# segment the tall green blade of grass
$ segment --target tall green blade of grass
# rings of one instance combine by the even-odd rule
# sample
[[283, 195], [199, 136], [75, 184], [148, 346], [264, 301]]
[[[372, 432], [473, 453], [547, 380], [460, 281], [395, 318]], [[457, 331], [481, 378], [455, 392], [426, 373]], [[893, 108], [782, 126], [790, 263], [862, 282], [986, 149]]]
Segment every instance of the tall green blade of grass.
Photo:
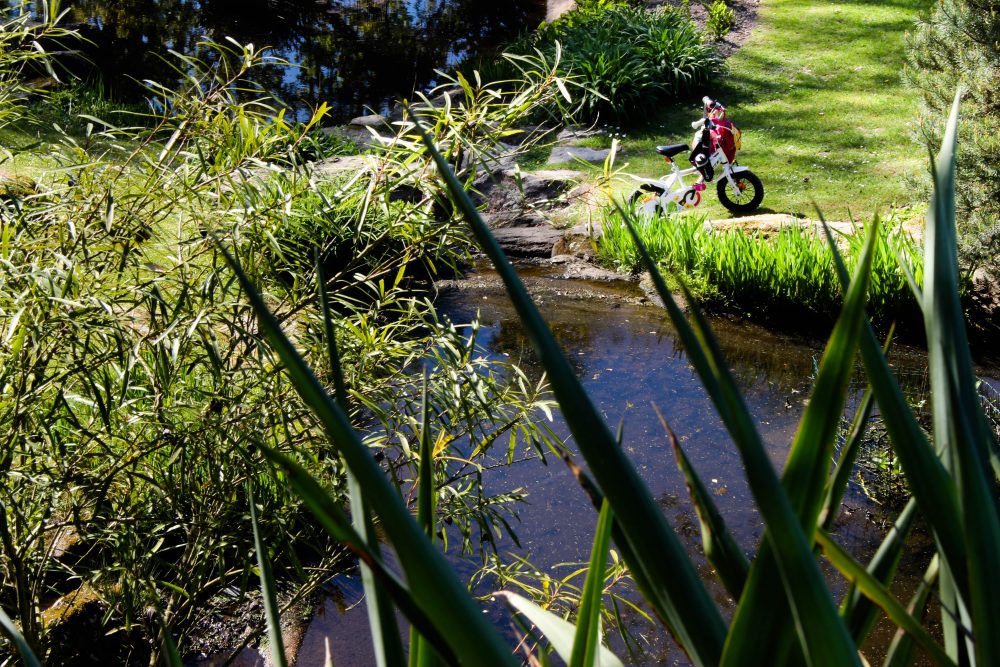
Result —
[[935, 444], [944, 452], [956, 480], [961, 523], [963, 527], [968, 561], [968, 596], [961, 596], [958, 601], [969, 613], [975, 631], [973, 652], [978, 665], [1000, 665], [1000, 596], [996, 586], [991, 586], [1000, 557], [1000, 518], [989, 472], [996, 445], [981, 410], [958, 290], [957, 236], [955, 218], [955, 157], [960, 93], [956, 96], [934, 172], [935, 189], [925, 231], [926, 262], [923, 306], [928, 343], [928, 355]]
[[658, 410], [656, 410], [662, 425], [667, 432], [679, 467], [684, 477], [688, 490], [696, 509], [701, 527], [703, 548], [706, 556], [729, 593], [735, 600], [740, 598], [750, 567], [745, 555], [728, 529], [722, 516], [706, 488], [681, 447], [674, 433]]
[[[794, 508], [769, 460], [758, 432], [717, 345], [697, 307], [691, 307], [693, 324], [688, 323], [651, 259], [628, 214], [619, 207], [619, 211], [627, 226], [684, 345], [686, 351], [740, 452], [749, 483], [768, 527], [764, 550], [773, 549], [784, 592], [758, 589], [753, 599], [748, 602], [746, 589], [728, 636], [723, 661], [744, 665], [750, 660], [766, 661], [774, 657], [762, 655], [760, 624], [774, 614], [780, 614], [786, 598], [792, 611], [802, 650], [814, 665], [836, 665], [859, 664], [858, 655], [836, 611], [812, 553], [811, 536], [807, 539]], [[833, 337], [827, 348], [828, 358], [837, 359], [853, 354], [852, 342], [864, 311], [867, 268], [870, 263], [873, 238], [870, 238]], [[826, 430], [826, 425], [813, 420], [802, 447], [819, 448], [809, 439]], [[751, 570], [748, 587], [753, 583], [755, 569], [768, 566], [769, 559], [757, 560]], [[747, 609], [754, 609], [756, 616], [751, 619]], [[746, 620], [737, 628], [742, 612]], [[684, 295], [692, 303], [689, 291]]]
[[[404, 660], [404, 651], [394, 610], [386, 592], [378, 583], [370, 567], [362, 560], [359, 564], [365, 596], [376, 664], [380, 667], [389, 667], [402, 664]], [[344, 414], [348, 414], [347, 390], [343, 375], [336, 339], [333, 314], [331, 310], [322, 263], [317, 251], [315, 267], [320, 304], [326, 338], [331, 375], [334, 381], [335, 397]], [[360, 538], [376, 557], [380, 556], [378, 540], [364, 496], [354, 474], [349, 471], [346, 474], [352, 511], [352, 525]]]
[[442, 633], [447, 629], [439, 629], [428, 613], [418, 605], [408, 586], [397, 577], [377, 555], [371, 552], [354, 530], [346, 514], [334, 500], [302, 466], [287, 456], [270, 448], [261, 448], [262, 454], [282, 471], [283, 478], [303, 500], [323, 528], [333, 537], [348, 547], [367, 565], [398, 608], [420, 632], [424, 638], [431, 642], [440, 656], [449, 664], [457, 664], [458, 660]]
[[275, 584], [265, 546], [261, 538], [255, 500], [252, 487], [248, 482], [247, 489], [250, 508], [250, 513], [262, 595], [268, 630], [268, 637], [271, 655], [271, 663], [277, 667], [286, 667], [287, 664], [280, 621], [280, 614], [277, 602]]
[[[435, 508], [436, 492], [433, 475], [433, 444], [431, 440], [429, 418], [427, 369], [423, 374], [421, 409], [420, 434], [420, 454], [417, 505], [418, 509], [417, 520], [429, 539], [434, 543], [435, 521]], [[410, 633], [410, 667], [432, 667], [438, 663], [430, 645], [413, 626]]]
[[[911, 599], [907, 611], [916, 618], [921, 619], [926, 616], [927, 605], [939, 574], [939, 557], [936, 553], [932, 558], [916, 592]], [[903, 667], [912, 663], [912, 658], [915, 646], [912, 636], [898, 630], [889, 647], [884, 663], [884, 667]]]
[[[863, 319], [870, 268], [878, 238], [877, 219], [867, 238], [846, 297], [843, 309], [825, 349], [809, 401], [801, 419], [787, 461], [782, 481], [805, 534], [810, 536], [815, 530], [827, 497], [827, 484], [836, 436], [845, 402], [848, 383], [854, 367], [854, 360]], [[749, 654], [751, 648], [741, 642], [759, 643], [773, 627], [779, 633], [788, 631], [784, 609], [775, 605], [769, 613], [764, 612], [771, 606], [770, 593], [784, 580], [786, 588], [790, 583], [779, 564], [777, 573], [771, 563], [774, 554], [765, 543], [758, 554], [748, 586], [736, 612], [730, 633], [727, 655], [735, 657]], [[800, 645], [808, 660], [811, 640], [805, 637], [794, 602], [790, 608], [799, 633]], [[788, 642], [777, 637], [773, 635], [778, 642]]]
[[588, 397], [515, 271], [480, 216], [475, 206], [427, 134], [422, 132], [422, 137], [455, 201], [466, 217], [480, 246], [491, 260], [502, 280], [533, 346], [547, 372], [553, 390], [561, 406], [572, 406], [564, 412], [567, 423], [592, 473], [609, 501], [635, 560], [628, 563], [630, 569], [643, 571], [640, 576], [649, 586], [650, 602], [657, 614], [666, 619], [693, 661], [699, 665], [714, 665], [718, 663], [725, 634], [724, 622], [675, 533], [670, 528], [644, 483], [618, 447], [607, 425]]
[[15, 624], [2, 608], [0, 611], [0, 629], [7, 637], [16, 648], [24, 663], [25, 667], [41, 667], [41, 663], [38, 659], [28, 643], [20, 632]]
[[937, 665], [951, 667], [955, 664], [941, 647], [931, 637], [925, 628], [911, 616], [883, 585], [870, 574], [822, 530], [817, 530], [816, 539], [828, 560], [853, 584], [866, 596], [881, 607], [892, 621], [911, 636], [933, 661]]
[[599, 650], [602, 638], [601, 615], [604, 579], [613, 523], [613, 513], [606, 499], [602, 505], [599, 516], [588, 569], [581, 597], [573, 648], [567, 667], [594, 667], [600, 665]]
[[[917, 506], [915, 501], [911, 498], [866, 568], [868, 574], [887, 588], [894, 576], [915, 518]], [[845, 595], [842, 604], [842, 614], [855, 641], [859, 646], [863, 643], [877, 617], [877, 610], [870, 600], [864, 597], [852, 584]]]
[[[279, 356], [303, 400], [316, 414], [331, 443], [335, 445], [361, 486], [364, 497], [381, 520], [386, 535], [396, 551], [408, 555], [401, 562], [414, 604], [425, 614], [459, 659], [468, 664], [493, 665], [514, 665], [513, 660], [502, 638], [487, 622], [463, 585], [457, 580], [448, 563], [425, 536], [396, 491], [350, 424], [348, 418], [326, 391], [289, 340], [238, 263], [223, 249], [227, 262], [233, 270], [257, 315], [260, 327]], [[283, 461], [284, 466], [291, 462], [274, 452], [265, 452], [271, 460]], [[462, 632], [453, 632], [458, 627], [464, 628]], [[300, 477], [297, 482], [308, 483]]]
[[[870, 324], [866, 322], [861, 338], [860, 349], [868, 379], [890, 438], [920, 511], [932, 528], [943, 563], [952, 563], [958, 572], [965, 572], [965, 547], [954, 482], [928, 441], [891, 370]], [[835, 266], [842, 284], [846, 286], [849, 280], [846, 267], [836, 247], [830, 229], [823, 226], [834, 253]], [[947, 636], [949, 623], [955, 631], [951, 616], [945, 622]], [[957, 580], [967, 585], [964, 575]], [[944, 601], [952, 596], [942, 595]]]

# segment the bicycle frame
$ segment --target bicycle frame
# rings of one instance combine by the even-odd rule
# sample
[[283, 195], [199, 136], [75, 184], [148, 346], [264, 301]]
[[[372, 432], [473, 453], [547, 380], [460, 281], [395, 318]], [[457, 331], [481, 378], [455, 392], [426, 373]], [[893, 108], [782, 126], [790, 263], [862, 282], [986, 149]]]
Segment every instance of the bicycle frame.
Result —
[[658, 211], [669, 212], [688, 210], [695, 208], [701, 203], [702, 193], [709, 184], [725, 179], [737, 198], [740, 194], [732, 175], [749, 170], [748, 167], [731, 164], [722, 149], [718, 148], [710, 156], [710, 164], [717, 169], [715, 177], [711, 183], [704, 183], [699, 189], [697, 180], [689, 185], [685, 182], [685, 177], [696, 176], [700, 173], [695, 166], [681, 170], [674, 159], [666, 158], [671, 167], [672, 172], [659, 179], [653, 179], [624, 174], [639, 183], [639, 190], [647, 190], [647, 196], [642, 196], [635, 202], [637, 210], [648, 215], [655, 215]]

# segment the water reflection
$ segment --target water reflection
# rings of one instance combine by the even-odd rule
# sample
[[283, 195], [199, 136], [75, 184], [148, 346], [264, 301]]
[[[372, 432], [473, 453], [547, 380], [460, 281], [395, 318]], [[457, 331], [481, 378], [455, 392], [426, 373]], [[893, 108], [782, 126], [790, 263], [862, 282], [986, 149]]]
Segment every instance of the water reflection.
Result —
[[175, 81], [177, 75], [163, 58], [169, 49], [191, 55], [203, 39], [222, 41], [227, 35], [240, 42], [273, 47], [273, 54], [294, 64], [293, 68], [270, 65], [258, 74], [259, 83], [299, 109], [328, 100], [338, 118], [346, 118], [363, 112], [366, 106], [383, 111], [395, 96], [411, 96], [412, 91], [433, 85], [437, 76], [433, 70], [450, 66], [468, 56], [485, 51], [545, 18], [545, 0], [507, 0], [501, 3], [470, 0], [74, 0], [63, 4], [69, 11], [68, 21], [78, 24], [85, 37], [94, 44], [82, 48], [93, 63], [92, 72], [101, 72], [107, 84], [119, 93], [135, 95], [139, 90], [136, 80], [151, 79], [167, 83]]

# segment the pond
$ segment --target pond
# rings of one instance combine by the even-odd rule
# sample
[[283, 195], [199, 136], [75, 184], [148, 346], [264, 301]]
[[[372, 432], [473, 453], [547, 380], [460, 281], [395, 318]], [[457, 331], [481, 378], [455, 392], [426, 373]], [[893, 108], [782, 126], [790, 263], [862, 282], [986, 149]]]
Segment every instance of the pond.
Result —
[[[169, 85], [178, 79], [167, 56], [169, 49], [185, 54], [195, 54], [199, 42], [230, 37], [239, 42], [271, 47], [271, 54], [287, 61], [289, 65], [269, 65], [258, 72], [257, 81], [301, 114], [324, 101], [330, 103], [335, 121], [367, 113], [367, 109], [386, 111], [397, 97], [411, 97], [414, 90], [426, 90], [440, 80], [436, 70], [451, 69], [461, 62], [492, 51], [525, 30], [536, 27], [546, 16], [546, 0], [506, 0], [500, 3], [477, 0], [73, 0], [62, 3], [69, 12], [66, 21], [77, 26], [89, 43], [79, 47], [92, 64], [80, 69], [82, 76], [101, 76], [107, 88], [130, 99], [142, 92], [136, 81], [150, 79]], [[17, 0], [8, 0], [8, 5], [17, 7]]]
[[[713, 494], [738, 542], [749, 552], [755, 549], [764, 529], [746, 483], [740, 459], [661, 309], [639, 304], [639, 292], [633, 285], [587, 285], [558, 280], [544, 272], [526, 270], [522, 274], [591, 397], [612, 427], [624, 421], [624, 447], [707, 581], [713, 577], [701, 551], [697, 518], [653, 405], [663, 413]], [[762, 434], [775, 467], [783, 466], [810, 388], [815, 365], [823, 349], [815, 342], [778, 335], [756, 326], [716, 318], [711, 323]], [[526, 558], [538, 569], [560, 579], [577, 568], [561, 564], [587, 561], [597, 515], [565, 466], [555, 459], [546, 466], [536, 460], [489, 472], [485, 482], [494, 494], [521, 487], [529, 494], [515, 526], [522, 547], [508, 540], [500, 545], [501, 554]], [[460, 323], [482, 318], [480, 340], [491, 356], [514, 360], [535, 376], [541, 370], [505, 294], [493, 282], [476, 280], [444, 293], [439, 302], [440, 311]], [[341, 577], [333, 594], [307, 628], [302, 647], [304, 664], [321, 664], [328, 646], [338, 666], [373, 664], [366, 614], [358, 581]], [[895, 514], [869, 500], [856, 482], [851, 484], [835, 528], [836, 537], [858, 557], [869, 559]], [[626, 614], [626, 619], [640, 635], [639, 649], [628, 664], [688, 664], [682, 652], [666, 639], [666, 632]], [[898, 595], [907, 600], [929, 558], [927, 537], [915, 535], [901, 568]], [[899, 374], [920, 381], [925, 360], [918, 350], [897, 349], [892, 360]], [[892, 629], [884, 624], [874, 632], [865, 653], [875, 661], [891, 640]], [[459, 577], [469, 579], [480, 566], [478, 558], [452, 558]], [[484, 602], [484, 611], [502, 628], [509, 627], [508, 612], [495, 602]], [[735, 606], [719, 586], [712, 593], [727, 616]], [[623, 657], [629, 656], [621, 641], [612, 637], [612, 648]], [[564, 436], [568, 429], [557, 419], [554, 429]], [[835, 590], [842, 590], [834, 573], [827, 572]]]

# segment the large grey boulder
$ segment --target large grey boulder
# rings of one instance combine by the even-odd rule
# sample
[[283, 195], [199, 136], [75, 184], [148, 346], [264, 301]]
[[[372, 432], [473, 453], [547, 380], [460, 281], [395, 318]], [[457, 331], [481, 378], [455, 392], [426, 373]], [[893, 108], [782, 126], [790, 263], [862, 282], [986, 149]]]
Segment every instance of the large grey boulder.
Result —
[[507, 227], [494, 230], [493, 233], [499, 244], [509, 256], [521, 258], [548, 258], [552, 256], [553, 246], [563, 238], [562, 232], [546, 224], [540, 225]]

